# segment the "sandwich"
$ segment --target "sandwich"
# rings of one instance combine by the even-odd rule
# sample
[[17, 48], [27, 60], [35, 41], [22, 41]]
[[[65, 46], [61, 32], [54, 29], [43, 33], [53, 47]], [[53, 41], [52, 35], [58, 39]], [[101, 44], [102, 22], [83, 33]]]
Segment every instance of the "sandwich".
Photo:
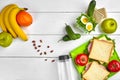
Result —
[[86, 70], [83, 74], [83, 80], [105, 80], [110, 73], [111, 72], [108, 72], [104, 66], [99, 64], [98, 62], [94, 61], [92, 62], [91, 62], [90, 66], [89, 66], [87, 70], [86, 68]]
[[91, 43], [91, 45], [89, 49], [89, 58], [92, 59], [96, 60], [100, 62], [107, 63], [109, 63], [109, 60], [111, 56], [114, 49], [114, 43], [112, 41], [102, 40], [97, 39], [93, 39]]

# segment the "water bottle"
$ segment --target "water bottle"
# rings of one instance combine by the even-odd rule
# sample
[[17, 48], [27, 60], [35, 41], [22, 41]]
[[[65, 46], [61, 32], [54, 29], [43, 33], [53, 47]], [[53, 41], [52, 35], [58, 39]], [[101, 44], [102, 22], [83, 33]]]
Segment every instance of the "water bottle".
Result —
[[68, 56], [70, 55], [61, 55], [60, 57], [59, 55], [58, 62], [58, 70], [59, 80], [81, 80], [80, 77], [80, 76], [77, 72], [73, 64], [72, 59]]

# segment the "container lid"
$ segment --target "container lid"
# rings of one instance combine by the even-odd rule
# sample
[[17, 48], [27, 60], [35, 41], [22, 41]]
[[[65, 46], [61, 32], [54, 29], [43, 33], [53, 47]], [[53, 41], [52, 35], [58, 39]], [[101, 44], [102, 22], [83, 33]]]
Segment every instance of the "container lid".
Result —
[[59, 60], [64, 60], [69, 59], [69, 55], [61, 55], [60, 57], [59, 55]]

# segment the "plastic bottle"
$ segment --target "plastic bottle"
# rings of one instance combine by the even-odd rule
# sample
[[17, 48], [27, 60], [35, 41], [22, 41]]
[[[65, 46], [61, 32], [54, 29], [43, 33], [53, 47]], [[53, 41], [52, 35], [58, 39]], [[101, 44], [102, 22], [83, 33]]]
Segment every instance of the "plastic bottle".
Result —
[[80, 76], [77, 72], [74, 66], [70, 57], [68, 56], [70, 55], [61, 55], [60, 57], [59, 55], [58, 64], [58, 70], [59, 80], [81, 80], [80, 77]]

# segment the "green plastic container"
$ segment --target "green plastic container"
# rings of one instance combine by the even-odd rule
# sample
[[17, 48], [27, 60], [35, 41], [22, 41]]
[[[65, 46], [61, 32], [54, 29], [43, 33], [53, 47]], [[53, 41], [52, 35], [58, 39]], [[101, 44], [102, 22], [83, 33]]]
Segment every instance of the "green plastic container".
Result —
[[[74, 65], [76, 68], [79, 74], [81, 75], [85, 68], [85, 66], [80, 66], [75, 64], [75, 60], [74, 62], [76, 56], [81, 53], [87, 53], [87, 48], [90, 42], [91, 41], [88, 41], [84, 43], [76, 48], [70, 52], [70, 55], [74, 64]], [[114, 50], [113, 55], [110, 59], [110, 62], [112, 60], [116, 60], [120, 61], [120, 59], [115, 49]], [[109, 40], [111, 39], [107, 37], [107, 36], [103, 34], [99, 36], [96, 38], [100, 38], [104, 37]], [[116, 74], [116, 73], [111, 72], [108, 77], [109, 78]], [[102, 64], [106, 67], [108, 65], [106, 64]]]

